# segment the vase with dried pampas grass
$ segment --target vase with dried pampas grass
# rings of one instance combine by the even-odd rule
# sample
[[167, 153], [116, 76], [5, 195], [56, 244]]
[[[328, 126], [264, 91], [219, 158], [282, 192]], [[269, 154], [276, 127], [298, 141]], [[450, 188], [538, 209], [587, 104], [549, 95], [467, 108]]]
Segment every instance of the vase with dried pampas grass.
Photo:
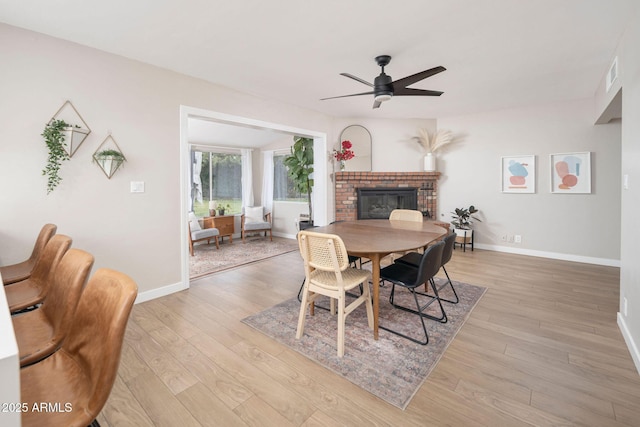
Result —
[[426, 152], [424, 159], [424, 170], [428, 172], [432, 172], [436, 171], [436, 158], [435, 153], [444, 146], [452, 142], [451, 132], [447, 130], [440, 130], [434, 133], [431, 137], [426, 129], [419, 129], [419, 135], [415, 137]]

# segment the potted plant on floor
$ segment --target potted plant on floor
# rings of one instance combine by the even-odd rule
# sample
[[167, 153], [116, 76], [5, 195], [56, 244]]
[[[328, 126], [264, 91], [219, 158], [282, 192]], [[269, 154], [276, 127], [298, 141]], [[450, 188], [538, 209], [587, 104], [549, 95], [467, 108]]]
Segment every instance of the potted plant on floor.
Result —
[[471, 219], [481, 222], [480, 218], [472, 215], [480, 211], [474, 206], [472, 205], [467, 208], [455, 208], [455, 212], [451, 212], [453, 220], [450, 222], [454, 227], [454, 231], [457, 235], [456, 240], [457, 243], [466, 244], [472, 242], [473, 234], [472, 223]]
[[314, 181], [310, 176], [314, 170], [314, 162], [313, 139], [296, 136], [294, 138], [294, 144], [291, 148], [291, 155], [286, 157], [283, 162], [285, 165], [297, 191], [307, 195], [309, 218], [308, 222], [304, 225], [304, 221], [300, 221], [300, 230], [313, 225], [311, 194], [314, 183]]

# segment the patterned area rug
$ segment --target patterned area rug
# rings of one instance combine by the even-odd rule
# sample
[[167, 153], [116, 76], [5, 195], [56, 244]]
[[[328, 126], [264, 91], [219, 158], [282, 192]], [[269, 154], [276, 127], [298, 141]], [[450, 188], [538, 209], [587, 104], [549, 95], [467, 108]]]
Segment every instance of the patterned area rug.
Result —
[[[307, 313], [304, 334], [300, 340], [295, 339], [300, 304], [297, 299], [293, 298], [242, 320], [247, 324], [304, 355], [380, 398], [404, 410], [454, 338], [487, 288], [453, 281], [461, 301], [457, 304], [443, 303], [448, 319], [447, 324], [425, 319], [430, 341], [425, 347], [381, 329], [378, 342], [374, 340], [372, 331], [368, 329], [364, 305], [359, 306], [347, 317], [345, 329], [345, 355], [341, 359], [337, 357], [337, 321], [326, 310], [316, 309], [313, 317]], [[420, 340], [422, 329], [418, 316], [392, 307], [388, 301], [391, 284], [380, 287], [380, 325], [397, 330]], [[396, 287], [395, 303], [415, 308], [415, 302], [406, 289]], [[428, 310], [434, 315], [439, 309], [435, 311], [436, 304], [432, 304]], [[328, 307], [328, 300], [319, 300], [318, 305]], [[450, 294], [443, 290], [441, 297], [449, 299]], [[439, 284], [445, 282], [441, 279], [437, 279]]]
[[224, 242], [219, 244], [221, 249], [217, 250], [214, 242], [208, 245], [205, 243], [197, 243], [194, 248], [194, 256], [190, 257], [190, 277], [194, 278], [215, 272], [235, 267], [239, 265], [250, 263], [286, 253], [299, 250], [297, 240], [278, 237], [273, 237], [273, 242], [270, 241], [268, 237], [257, 237], [247, 237], [244, 244], [240, 238], [235, 238], [232, 245], [226, 237]]

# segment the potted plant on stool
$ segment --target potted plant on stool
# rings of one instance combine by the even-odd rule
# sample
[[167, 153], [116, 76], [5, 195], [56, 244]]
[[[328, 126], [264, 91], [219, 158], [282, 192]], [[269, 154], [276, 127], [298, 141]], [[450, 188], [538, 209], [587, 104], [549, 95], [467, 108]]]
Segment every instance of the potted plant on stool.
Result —
[[468, 208], [456, 208], [452, 216], [453, 220], [450, 222], [454, 227], [454, 231], [456, 234], [456, 239], [454, 245], [457, 243], [461, 244], [466, 249], [466, 244], [471, 244], [471, 248], [473, 251], [473, 232], [471, 219], [481, 222], [479, 218], [472, 215], [480, 211], [472, 205]]

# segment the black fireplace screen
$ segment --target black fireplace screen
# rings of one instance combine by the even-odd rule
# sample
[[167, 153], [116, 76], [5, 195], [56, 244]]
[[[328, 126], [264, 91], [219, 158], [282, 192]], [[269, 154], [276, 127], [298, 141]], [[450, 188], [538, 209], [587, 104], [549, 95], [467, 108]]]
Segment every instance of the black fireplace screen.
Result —
[[389, 218], [391, 211], [395, 209], [409, 209], [416, 210], [418, 207], [418, 188], [363, 188], [357, 190], [357, 219], [385, 219]]

